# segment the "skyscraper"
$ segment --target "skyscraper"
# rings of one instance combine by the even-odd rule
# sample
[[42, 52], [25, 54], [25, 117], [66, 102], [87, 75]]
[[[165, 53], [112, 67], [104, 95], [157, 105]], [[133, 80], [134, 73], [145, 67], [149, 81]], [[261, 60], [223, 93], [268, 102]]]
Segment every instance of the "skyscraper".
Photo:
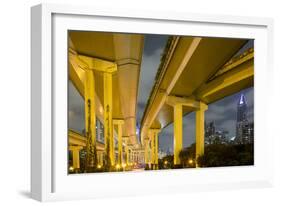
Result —
[[245, 97], [244, 94], [241, 94], [237, 105], [237, 115], [236, 130], [236, 134], [235, 143], [240, 144], [254, 143], [253, 142], [253, 123], [249, 123], [247, 116], [248, 114], [247, 102]]
[[246, 99], [244, 95], [245, 94], [241, 94], [241, 95], [238, 102], [237, 109], [237, 122], [240, 122], [247, 121], [247, 104]]
[[212, 144], [213, 142], [213, 141], [215, 134], [215, 125], [214, 121], [209, 122], [208, 125], [205, 121], [205, 144]]
[[229, 142], [227, 138], [228, 131], [222, 129], [222, 130], [216, 128], [215, 126], [215, 122], [213, 121], [212, 121], [208, 123], [205, 122], [205, 144], [227, 144]]

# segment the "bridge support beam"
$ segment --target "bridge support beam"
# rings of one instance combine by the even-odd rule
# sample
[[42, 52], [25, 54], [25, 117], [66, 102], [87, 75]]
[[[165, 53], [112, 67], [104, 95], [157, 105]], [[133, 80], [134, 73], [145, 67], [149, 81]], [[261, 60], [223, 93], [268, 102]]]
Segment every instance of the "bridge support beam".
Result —
[[[196, 111], [196, 159], [200, 156], [204, 154], [204, 143], [205, 145], [204, 138], [205, 133], [204, 129], [205, 115], [205, 110], [209, 109], [207, 108], [209, 107], [205, 104], [201, 102], [199, 102], [199, 107]], [[199, 166], [196, 162], [196, 167], [200, 167]]]
[[155, 140], [155, 160], [154, 161], [155, 165], [155, 169], [158, 169], [158, 154], [159, 148], [158, 137], [158, 133], [155, 133], [154, 142]]
[[150, 148], [148, 147], [150, 147], [149, 142], [149, 138], [145, 138], [145, 169], [149, 169], [150, 167], [150, 161], [149, 152]]
[[[166, 99], [166, 103], [171, 106], [173, 107], [174, 111], [174, 164], [175, 168], [180, 167], [181, 162], [180, 159], [179, 155], [181, 150], [182, 150], [183, 146], [182, 141], [183, 143], [183, 121], [182, 123], [183, 115], [183, 106], [184, 106], [196, 109], [199, 113], [197, 114], [196, 112], [196, 117], [198, 116], [198, 118], [196, 118], [196, 127], [198, 136], [198, 140], [200, 148], [202, 149], [202, 144], [201, 142], [203, 137], [203, 149], [204, 149], [204, 111], [202, 115], [202, 112], [206, 106], [206, 105], [192, 98], [187, 98], [172, 96], [168, 96]], [[202, 125], [198, 125], [197, 127], [197, 121], [201, 123]], [[202, 137], [202, 126], [203, 124], [203, 135]], [[203, 119], [203, 123], [202, 122], [202, 117]]]
[[78, 63], [80, 68], [82, 68], [86, 71], [89, 70], [93, 70], [98, 71], [103, 73], [104, 87], [104, 117], [105, 151], [105, 159], [106, 167], [110, 168], [110, 167], [114, 166], [115, 162], [114, 153], [114, 144], [113, 133], [112, 110], [112, 74], [117, 71], [117, 67], [116, 63], [96, 58], [80, 55], [74, 55], [73, 57]]
[[154, 160], [155, 152], [154, 154], [155, 149], [155, 145], [154, 142], [155, 144], [154, 137], [154, 136], [150, 131], [149, 134], [150, 132], [149, 136], [150, 134], [150, 138], [151, 152], [150, 156], [151, 160], [151, 169], [154, 169]]
[[112, 75], [113, 74], [105, 72], [107, 73], [104, 73], [104, 122], [105, 140], [105, 144], [107, 159], [107, 164], [109, 164], [112, 166], [114, 166], [115, 162], [114, 147], [113, 128], [112, 113]]
[[128, 164], [130, 167], [132, 160], [132, 152], [131, 148], [128, 147]]
[[73, 162], [72, 166], [74, 170], [74, 171], [78, 172], [78, 171], [80, 168], [80, 153], [79, 155], [80, 150], [84, 147], [80, 146], [69, 146], [69, 150], [72, 152]]
[[181, 164], [181, 162], [179, 157], [180, 151], [181, 151], [183, 147], [182, 143], [183, 135], [183, 131], [182, 114], [182, 105], [180, 104], [176, 104], [174, 107], [174, 163], [175, 167], [176, 167]]
[[151, 141], [151, 146], [152, 162], [151, 160], [152, 165], [152, 169], [158, 169], [158, 135], [160, 131], [160, 129], [149, 129], [149, 133]]
[[125, 155], [126, 159], [125, 157], [126, 161], [126, 164], [128, 167], [129, 163], [129, 149], [128, 145], [129, 137], [123, 137], [123, 138], [125, 145]]
[[122, 143], [123, 145], [122, 138], [122, 125], [124, 124], [124, 120], [118, 119], [114, 119], [113, 121], [113, 125], [117, 125], [118, 142], [118, 164], [121, 165], [122, 165]]
[[87, 140], [86, 147], [86, 161], [85, 168], [86, 166], [86, 171], [95, 168], [96, 165], [97, 167], [97, 162], [96, 141], [96, 113], [95, 108], [96, 110], [95, 101], [95, 81], [94, 74], [93, 70], [86, 69], [85, 72], [84, 92], [85, 98], [85, 120], [86, 136]]
[[101, 151], [97, 152], [98, 162], [97, 168], [100, 169], [103, 165], [103, 153], [104, 152]]

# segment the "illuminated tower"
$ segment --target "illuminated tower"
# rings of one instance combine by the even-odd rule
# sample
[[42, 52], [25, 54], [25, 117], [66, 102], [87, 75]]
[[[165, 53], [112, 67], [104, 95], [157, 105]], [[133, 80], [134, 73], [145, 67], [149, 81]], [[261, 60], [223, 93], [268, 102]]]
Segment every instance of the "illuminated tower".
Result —
[[247, 113], [248, 111], [246, 99], [244, 95], [245, 94], [241, 94], [238, 102], [237, 109], [237, 114], [236, 131], [236, 135], [235, 142], [238, 144], [242, 144], [249, 143], [250, 139], [250, 136], [247, 128], [249, 127], [249, 123], [247, 117]]
[[247, 104], [246, 99], [244, 95], [245, 94], [241, 94], [237, 107], [237, 122], [240, 122], [247, 121]]

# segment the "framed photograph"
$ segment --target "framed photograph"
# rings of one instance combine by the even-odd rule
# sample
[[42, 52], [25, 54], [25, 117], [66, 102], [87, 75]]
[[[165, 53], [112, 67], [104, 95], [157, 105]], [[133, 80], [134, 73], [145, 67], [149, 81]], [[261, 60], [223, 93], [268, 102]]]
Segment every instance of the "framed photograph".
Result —
[[169, 13], [119, 10], [47, 4], [31, 7], [32, 71], [32, 110], [31, 193], [33, 198], [42, 201], [91, 198], [144, 194], [235, 189], [250, 187], [272, 187], [273, 137], [270, 127], [270, 110], [273, 106], [271, 93], [272, 63], [272, 20], [267, 18], [202, 15], [183, 13]]

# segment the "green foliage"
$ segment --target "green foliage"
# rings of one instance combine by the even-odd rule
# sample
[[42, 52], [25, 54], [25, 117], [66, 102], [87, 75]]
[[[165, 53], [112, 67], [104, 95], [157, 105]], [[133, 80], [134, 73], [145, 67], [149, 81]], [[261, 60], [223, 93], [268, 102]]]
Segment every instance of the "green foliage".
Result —
[[172, 155], [168, 155], [164, 157], [163, 158], [158, 160], [158, 168], [161, 169], [172, 169], [174, 166], [173, 162], [174, 156]]
[[198, 157], [197, 161], [200, 167], [212, 167], [231, 166], [254, 165], [254, 149], [253, 144], [230, 145], [226, 144], [213, 144], [211, 145], [206, 145], [204, 155]]
[[[238, 145], [224, 144], [212, 144], [210, 145], [205, 145], [205, 150], [204, 155], [198, 157], [197, 162], [200, 167], [214, 167], [233, 166], [254, 165], [254, 148], [253, 144], [242, 144]], [[196, 151], [196, 146], [197, 145], [193, 144], [189, 147], [185, 148], [181, 151], [179, 155], [182, 163], [181, 165], [174, 166], [173, 162], [174, 156], [172, 155], [168, 155], [161, 159], [159, 159], [159, 169], [183, 168], [194, 168], [196, 165], [196, 157], [195, 159]]]
[[192, 168], [195, 167], [195, 144], [193, 144], [189, 147], [185, 148], [182, 150], [181, 151], [179, 155], [180, 159], [182, 163], [182, 167]]

